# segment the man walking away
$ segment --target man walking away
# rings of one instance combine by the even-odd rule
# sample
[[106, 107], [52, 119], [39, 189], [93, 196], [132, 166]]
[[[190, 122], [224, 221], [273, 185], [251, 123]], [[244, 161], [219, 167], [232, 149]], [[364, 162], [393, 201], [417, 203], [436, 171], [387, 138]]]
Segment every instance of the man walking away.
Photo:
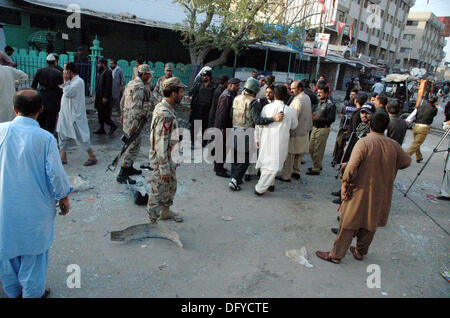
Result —
[[371, 87], [371, 91], [377, 95], [380, 95], [383, 91], [383, 84], [381, 83], [381, 79], [377, 77], [376, 79], [376, 83]]
[[58, 114], [60, 110], [60, 106], [62, 94], [62, 91], [59, 85], [63, 84], [63, 77], [61, 72], [56, 67], [55, 58], [51, 53], [46, 57], [47, 63], [47, 67], [39, 69], [35, 75], [33, 80], [32, 87], [33, 89], [37, 89], [42, 97], [44, 111], [39, 115], [38, 120], [40, 127], [52, 133], [55, 131]]
[[281, 179], [283, 181], [290, 181], [291, 177], [295, 179], [300, 179], [302, 155], [309, 151], [309, 133], [312, 128], [312, 112], [310, 98], [304, 93], [302, 84], [298, 81], [294, 81], [291, 86], [294, 98], [289, 107], [296, 111], [296, 116], [298, 123], [296, 129], [291, 131], [289, 142], [288, 154], [283, 167]]
[[416, 119], [413, 131], [414, 140], [410, 146], [407, 151], [410, 156], [416, 153], [416, 162], [419, 163], [423, 161], [423, 157], [420, 148], [421, 145], [425, 140], [430, 130], [430, 128], [434, 118], [437, 114], [437, 109], [435, 105], [437, 101], [437, 96], [430, 96], [427, 101], [422, 101], [417, 109]]
[[[375, 112], [370, 121], [371, 131], [368, 136], [359, 140], [355, 146], [343, 176], [341, 193], [343, 202], [339, 230], [335, 239], [333, 249], [329, 252], [316, 251], [316, 255], [322, 259], [337, 264], [344, 258], [349, 246], [354, 258], [361, 261], [367, 253], [377, 228], [386, 226], [391, 205], [394, 181], [398, 170], [407, 168], [411, 162], [411, 158], [406, 154], [398, 143], [383, 135], [389, 124], [389, 118], [384, 114]], [[356, 235], [357, 239], [356, 247], [350, 247], [352, 240]]]
[[0, 65], [0, 123], [10, 121], [14, 119], [15, 115], [13, 107], [13, 98], [16, 91], [15, 87], [17, 83], [22, 84], [28, 79], [28, 75], [21, 71], [9, 66], [4, 66]]
[[403, 144], [404, 138], [406, 134], [408, 127], [407, 123], [403, 119], [399, 118], [400, 112], [400, 106], [397, 101], [393, 100], [393, 101], [389, 102], [387, 109], [389, 114], [390, 120], [387, 131], [387, 136], [397, 141], [401, 145]]
[[111, 127], [108, 133], [110, 136], [114, 133], [117, 127], [111, 119], [113, 102], [112, 91], [112, 72], [107, 66], [107, 61], [104, 57], [98, 61], [98, 74], [96, 86], [95, 107], [98, 112], [98, 117], [100, 128], [93, 134], [106, 134], [104, 127], [105, 123]]
[[113, 82], [112, 87], [112, 102], [113, 104], [112, 109], [116, 111], [120, 111], [120, 101], [125, 82], [124, 83], [124, 78], [123, 73], [121, 69], [117, 64], [117, 60], [113, 59], [110, 62], [110, 67], [112, 71]]
[[97, 160], [91, 147], [90, 140], [90, 132], [86, 114], [85, 99], [85, 82], [79, 77], [77, 67], [73, 62], [69, 62], [65, 66], [63, 73], [64, 84], [61, 86], [63, 93], [60, 112], [56, 130], [59, 138], [61, 160], [63, 164], [67, 164], [67, 153], [68, 145], [70, 140], [76, 140], [78, 144], [83, 150], [88, 152], [89, 157], [83, 166], [89, 166], [97, 164]]
[[313, 111], [312, 117], [313, 121], [313, 128], [311, 134], [309, 149], [313, 163], [313, 167], [309, 168], [306, 174], [309, 175], [319, 175], [322, 168], [322, 163], [331, 124], [334, 122], [336, 114], [336, 105], [328, 98], [329, 88], [324, 84], [320, 84], [318, 87], [319, 106]]
[[36, 91], [29, 89], [19, 90], [14, 99], [14, 110], [17, 115], [13, 121], [0, 124], [0, 268], [0, 274], [4, 290], [9, 298], [39, 298], [48, 296], [51, 288], [46, 287], [46, 279], [49, 257], [49, 251], [54, 238], [54, 226], [56, 211], [55, 207], [58, 200], [61, 211], [59, 215], [66, 215], [70, 211], [69, 195], [73, 190], [69, 183], [61, 163], [55, 138], [48, 132], [40, 128], [36, 120], [42, 109], [42, 97], [38, 95]]
[[259, 152], [258, 160], [255, 167], [261, 171], [261, 176], [255, 187], [255, 195], [263, 195], [268, 190], [273, 192], [276, 174], [281, 170], [288, 154], [290, 131], [295, 129], [298, 124], [296, 111], [292, 108], [284, 104], [287, 95], [287, 90], [285, 86], [279, 85], [275, 87], [275, 101], [267, 105], [262, 109], [261, 116], [263, 117], [270, 118], [281, 112], [285, 115], [281, 122], [274, 122], [265, 126], [257, 126], [255, 132], [255, 141], [260, 151]]

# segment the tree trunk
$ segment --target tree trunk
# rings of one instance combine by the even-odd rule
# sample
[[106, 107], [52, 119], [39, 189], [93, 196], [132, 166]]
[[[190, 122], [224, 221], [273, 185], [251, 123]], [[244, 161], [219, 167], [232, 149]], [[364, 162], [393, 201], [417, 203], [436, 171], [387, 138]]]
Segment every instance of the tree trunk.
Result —
[[227, 48], [225, 49], [224, 49], [219, 57], [219, 58], [216, 59], [207, 63], [206, 62], [206, 66], [215, 67], [215, 66], [219, 66], [225, 64], [227, 60], [227, 56], [232, 52], [232, 49], [231, 48]]

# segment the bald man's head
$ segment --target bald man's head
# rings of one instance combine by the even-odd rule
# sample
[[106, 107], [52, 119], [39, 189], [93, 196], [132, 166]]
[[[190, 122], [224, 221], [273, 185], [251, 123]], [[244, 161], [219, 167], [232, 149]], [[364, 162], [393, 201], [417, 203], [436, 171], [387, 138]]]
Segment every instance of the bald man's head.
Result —
[[13, 101], [15, 110], [18, 114], [23, 116], [32, 117], [36, 115], [41, 112], [42, 108], [42, 99], [40, 95], [38, 95], [37, 91], [30, 88], [23, 88], [18, 91], [15, 95]]

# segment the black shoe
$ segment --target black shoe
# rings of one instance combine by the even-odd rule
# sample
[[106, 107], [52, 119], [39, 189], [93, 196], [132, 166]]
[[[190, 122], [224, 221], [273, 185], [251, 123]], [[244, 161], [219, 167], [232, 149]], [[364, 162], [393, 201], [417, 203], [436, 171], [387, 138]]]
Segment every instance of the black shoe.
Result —
[[341, 204], [342, 202], [341, 198], [336, 198], [338, 199], [334, 199], [332, 202], [336, 204]]
[[261, 196], [265, 193], [260, 193], [255, 190], [254, 192], [257, 196]]
[[290, 178], [289, 180], [286, 180], [279, 176], [276, 176], [275, 179], [278, 180], [285, 182], [291, 182]]
[[337, 228], [331, 228], [331, 232], [337, 235], [339, 231], [339, 229]]
[[341, 191], [339, 190], [340, 191], [336, 191], [331, 193], [333, 196], [340, 197], [341, 195]]
[[128, 173], [128, 169], [126, 168], [121, 167], [121, 169], [118, 176], [116, 180], [120, 183], [123, 184], [128, 184], [126, 183], [132, 184], [136, 184], [136, 181], [130, 178], [129, 179]]
[[436, 199], [450, 201], [450, 197], [447, 197], [445, 196], [440, 195], [436, 197]]
[[306, 162], [305, 161], [301, 161], [301, 165], [304, 165]]
[[230, 185], [228, 185], [231, 190], [234, 191], [240, 191], [241, 189], [241, 187], [233, 181], [235, 179], [232, 179], [229, 184]]
[[217, 176], [229, 178], [230, 176], [230, 174], [225, 170], [220, 170], [216, 172], [216, 174]]
[[118, 127], [116, 125], [112, 125], [114, 126], [111, 126], [109, 131], [108, 134], [109, 135], [111, 136], [116, 131]]
[[237, 180], [237, 185], [241, 185], [243, 182], [242, 180]]
[[320, 172], [309, 170], [305, 173], [308, 175], [320, 175]]
[[142, 170], [135, 169], [132, 165], [132, 167], [128, 168], [128, 174], [129, 176], [134, 175], [138, 175], [142, 174]]
[[417, 159], [416, 161], [417, 163], [421, 163], [423, 161], [423, 157], [422, 159]]
[[275, 186], [273, 185], [269, 187], [268, 190], [268, 191], [273, 192], [274, 192], [275, 188]]
[[300, 178], [300, 174], [294, 173], [292, 174], [292, 178], [293, 178], [297, 180], [301, 179]]
[[251, 181], [251, 176], [247, 174], [244, 176], [244, 180], [247, 182]]
[[142, 169], [148, 170], [152, 171], [153, 170], [148, 163], [148, 165], [147, 165], [143, 164], [139, 167]]
[[106, 134], [106, 130], [105, 132], [104, 128], [101, 128], [96, 131], [92, 133], [94, 134], [98, 134], [101, 135]]

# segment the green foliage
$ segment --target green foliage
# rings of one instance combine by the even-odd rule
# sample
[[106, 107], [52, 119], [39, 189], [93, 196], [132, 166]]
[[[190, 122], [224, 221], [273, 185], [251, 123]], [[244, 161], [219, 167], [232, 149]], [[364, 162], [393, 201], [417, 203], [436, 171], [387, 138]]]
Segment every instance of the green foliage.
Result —
[[222, 56], [216, 61], [212, 61], [208, 64], [213, 66], [221, 64], [225, 61], [226, 57], [231, 51], [238, 52], [252, 44], [263, 41], [273, 40], [283, 44], [291, 43], [298, 46], [301, 32], [305, 25], [297, 17], [293, 17], [290, 21], [286, 21], [286, 7], [289, 1], [263, 0], [172, 0], [183, 6], [186, 14], [186, 20], [176, 28], [182, 33], [183, 43], [190, 49], [192, 64], [202, 65], [206, 56], [213, 48], [222, 51]]

